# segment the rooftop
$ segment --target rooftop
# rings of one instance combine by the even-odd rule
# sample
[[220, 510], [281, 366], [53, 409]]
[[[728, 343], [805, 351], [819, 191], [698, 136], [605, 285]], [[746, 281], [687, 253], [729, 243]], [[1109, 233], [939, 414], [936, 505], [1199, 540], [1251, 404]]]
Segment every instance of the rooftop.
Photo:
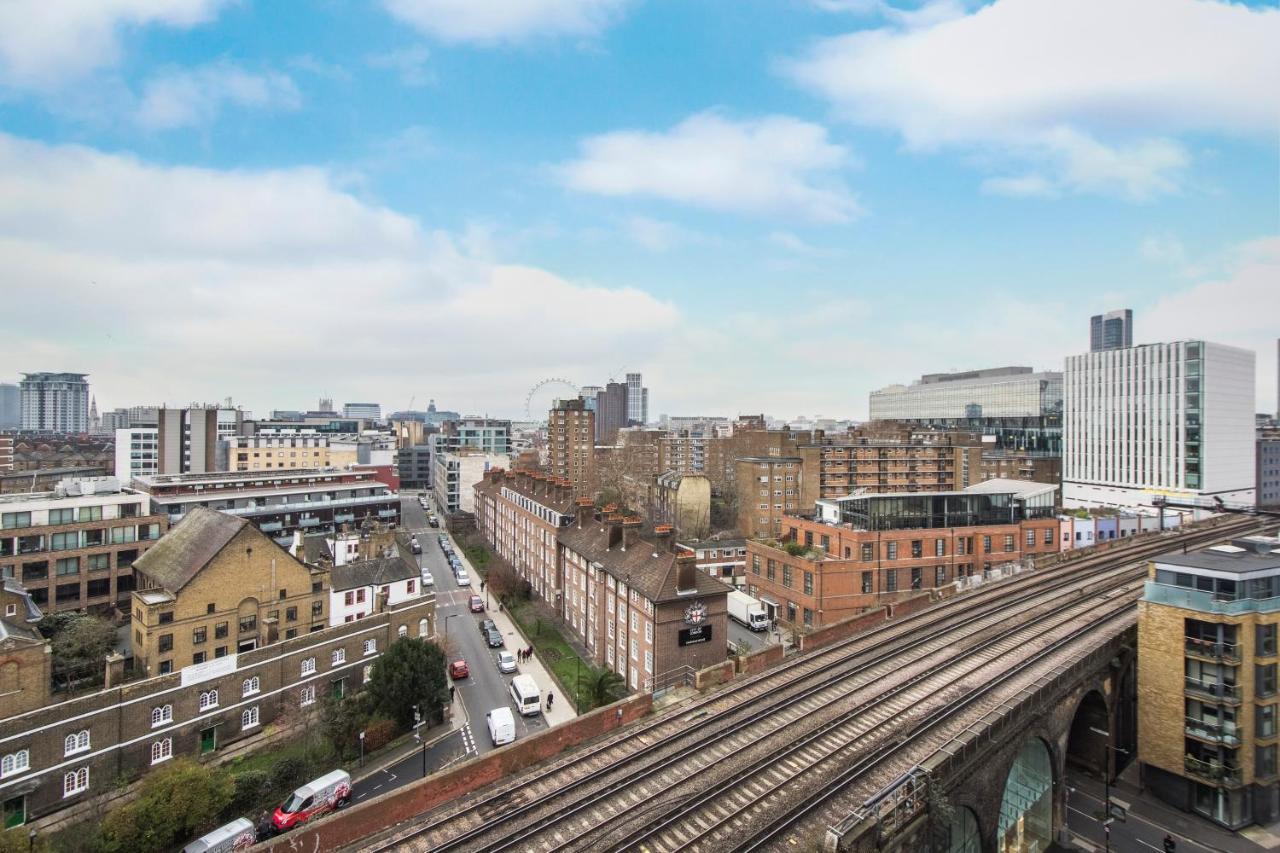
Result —
[[1251, 536], [1236, 539], [1187, 552], [1172, 552], [1156, 556], [1153, 561], [1159, 566], [1174, 566], [1207, 571], [1240, 574], [1273, 571], [1280, 572], [1280, 537]]
[[[696, 592], [677, 591], [677, 555], [669, 545], [650, 537], [642, 537], [638, 528], [627, 532], [632, 535], [627, 547], [623, 549], [615, 531], [610, 531], [610, 523], [598, 516], [584, 521], [580, 527], [576, 522], [557, 531], [557, 539], [564, 545], [602, 568], [615, 579], [626, 583], [644, 597], [657, 603], [700, 595], [725, 595], [731, 590], [728, 586], [700, 571], [695, 572]], [[693, 554], [686, 552], [688, 559], [693, 561]]]
[[396, 582], [420, 577], [420, 569], [409, 560], [398, 554], [398, 555], [354, 562], [332, 568], [330, 574], [333, 591], [343, 591], [363, 587], [380, 586]]
[[134, 568], [151, 579], [168, 592], [175, 593], [183, 588], [249, 524], [245, 519], [197, 506], [191, 509], [182, 520], [136, 560]]

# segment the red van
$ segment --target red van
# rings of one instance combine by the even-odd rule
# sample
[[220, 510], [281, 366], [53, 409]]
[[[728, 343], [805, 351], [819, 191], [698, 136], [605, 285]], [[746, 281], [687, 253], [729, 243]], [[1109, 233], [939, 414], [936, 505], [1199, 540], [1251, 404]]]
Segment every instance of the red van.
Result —
[[347, 805], [352, 794], [350, 774], [341, 770], [335, 770], [299, 788], [280, 806], [273, 812], [272, 827], [276, 833], [288, 831], [314, 818]]

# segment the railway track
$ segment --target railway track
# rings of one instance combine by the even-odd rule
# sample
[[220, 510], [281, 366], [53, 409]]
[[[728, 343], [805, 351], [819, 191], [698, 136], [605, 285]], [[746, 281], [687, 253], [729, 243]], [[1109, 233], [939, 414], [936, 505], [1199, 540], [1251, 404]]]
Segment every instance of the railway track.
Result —
[[[671, 712], [622, 731], [545, 766], [436, 811], [425, 823], [408, 827], [360, 848], [366, 850], [577, 849], [607, 821], [639, 808], [655, 811], [667, 798], [651, 799], [612, 809], [609, 799], [621, 790], [647, 790], [645, 780], [670, 787], [673, 773], [688, 777], [690, 753], [703, 757], [699, 773], [795, 726], [798, 720], [829, 720], [834, 708], [855, 715], [867, 711], [845, 708], [848, 698], [894, 673], [940, 666], [947, 657], [977, 647], [994, 648], [1003, 625], [1015, 610], [1025, 622], [1074, 608], [1096, 606], [1098, 594], [1126, 586], [1142, 573], [1133, 563], [1184, 542], [1191, 545], [1240, 533], [1258, 524], [1243, 518], [1173, 537], [1128, 543], [1067, 563], [1048, 572], [1026, 573], [964, 596], [965, 608], [951, 607], [945, 602], [830, 647], [805, 654], [786, 667], [743, 680]], [[926, 624], [933, 630], [927, 636], [908, 638], [917, 632]], [[595, 812], [606, 816], [603, 821], [590, 818]]]

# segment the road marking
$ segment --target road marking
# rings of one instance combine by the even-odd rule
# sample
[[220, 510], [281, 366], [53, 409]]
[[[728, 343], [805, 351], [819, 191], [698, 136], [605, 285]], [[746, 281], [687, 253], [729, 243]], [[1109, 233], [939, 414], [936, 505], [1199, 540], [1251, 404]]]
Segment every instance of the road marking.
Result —
[[[1165, 831], [1172, 835], [1178, 843], [1194, 844], [1198, 848], [1214, 853], [1216, 849], [1194, 839], [1183, 835], [1169, 832], [1165, 827], [1130, 811], [1128, 818], [1135, 821], [1139, 821], [1158, 831]], [[1086, 790], [1075, 786], [1073, 793], [1081, 795], [1100, 805], [1103, 801]], [[1087, 817], [1094, 823], [1099, 823], [1097, 818], [1079, 811], [1073, 807], [1068, 807], [1072, 810]], [[1146, 846], [1159, 850], [1146, 842], [1135, 839]]]

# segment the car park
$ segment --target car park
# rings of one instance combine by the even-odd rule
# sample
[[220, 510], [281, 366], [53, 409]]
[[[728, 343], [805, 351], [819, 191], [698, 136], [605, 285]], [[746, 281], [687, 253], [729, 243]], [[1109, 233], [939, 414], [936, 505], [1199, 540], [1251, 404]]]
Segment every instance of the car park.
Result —
[[471, 613], [478, 613], [486, 611], [485, 604], [483, 599], [477, 595], [472, 595], [469, 599], [469, 608]]
[[448, 668], [450, 677], [455, 680], [469, 677], [469, 668], [465, 660], [459, 659], [450, 663]]
[[500, 672], [506, 674], [517, 672], [517, 663], [515, 655], [508, 651], [503, 651], [498, 653], [497, 660], [497, 666]]
[[498, 648], [504, 646], [504, 642], [501, 633], [495, 629], [489, 629], [485, 634], [486, 641], [490, 648]]

